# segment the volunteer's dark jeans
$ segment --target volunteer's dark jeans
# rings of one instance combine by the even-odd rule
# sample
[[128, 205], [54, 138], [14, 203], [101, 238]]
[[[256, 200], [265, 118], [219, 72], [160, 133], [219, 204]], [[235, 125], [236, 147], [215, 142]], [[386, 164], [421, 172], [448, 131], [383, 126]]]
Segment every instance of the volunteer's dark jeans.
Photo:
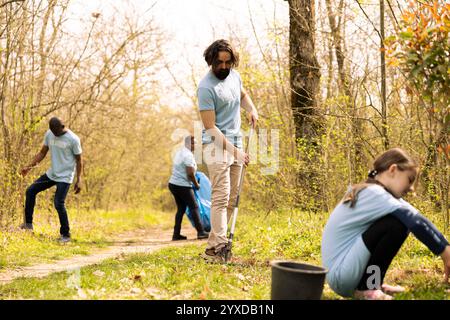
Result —
[[393, 259], [408, 236], [408, 230], [402, 222], [392, 215], [388, 215], [376, 221], [361, 235], [364, 243], [370, 252], [371, 256], [368, 262], [364, 273], [358, 285], [357, 289], [363, 291], [368, 289], [368, 278], [374, 275], [373, 271], [369, 273], [367, 268], [371, 266], [378, 266], [380, 271], [380, 285], [383, 283], [387, 270]]
[[204, 230], [200, 220], [199, 208], [192, 188], [190, 187], [179, 186], [169, 183], [168, 187], [175, 199], [177, 207], [177, 210], [175, 218], [174, 235], [176, 236], [180, 235], [181, 229], [181, 225], [184, 213], [188, 207], [193, 217], [195, 227], [198, 233], [204, 232]]
[[70, 187], [70, 183], [56, 182], [48, 178], [48, 177], [45, 173], [33, 183], [26, 191], [25, 211], [25, 215], [26, 223], [33, 223], [33, 215], [36, 199], [37, 194], [56, 185], [56, 190], [54, 198], [54, 205], [58, 213], [60, 224], [61, 225], [60, 230], [61, 235], [70, 237], [70, 231], [68, 218], [67, 211], [65, 205], [65, 200]]

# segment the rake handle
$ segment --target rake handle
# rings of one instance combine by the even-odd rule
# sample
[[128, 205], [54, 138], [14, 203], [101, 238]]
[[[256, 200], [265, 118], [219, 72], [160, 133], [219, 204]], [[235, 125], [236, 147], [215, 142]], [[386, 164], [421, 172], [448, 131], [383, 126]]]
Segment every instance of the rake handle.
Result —
[[[245, 173], [246, 169], [245, 165], [242, 165], [240, 173], [240, 178], [238, 186], [238, 191], [237, 195], [233, 212], [232, 222], [231, 226], [230, 231], [225, 258], [226, 263], [230, 258], [232, 245], [234, 235], [234, 231], [237, 218], [240, 195], [242, 188]], [[253, 127], [251, 127], [250, 130], [248, 142], [245, 148], [245, 153], [248, 154], [249, 147], [252, 135], [253, 135]]]

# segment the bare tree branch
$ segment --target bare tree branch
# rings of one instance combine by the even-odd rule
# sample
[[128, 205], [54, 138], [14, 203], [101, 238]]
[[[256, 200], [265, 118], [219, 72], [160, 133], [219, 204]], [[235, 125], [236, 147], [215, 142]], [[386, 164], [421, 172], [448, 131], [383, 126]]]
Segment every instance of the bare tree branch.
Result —
[[9, 0], [11, 1], [7, 1], [1, 4], [0, 3], [0, 8], [2, 8], [7, 5], [11, 3], [20, 2], [25, 2], [25, 0]]

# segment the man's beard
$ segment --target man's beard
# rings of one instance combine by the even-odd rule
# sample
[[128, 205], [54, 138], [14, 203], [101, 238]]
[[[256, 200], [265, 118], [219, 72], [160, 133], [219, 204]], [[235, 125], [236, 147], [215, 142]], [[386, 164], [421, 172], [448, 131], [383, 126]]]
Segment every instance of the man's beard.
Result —
[[214, 71], [215, 76], [220, 80], [224, 80], [229, 74], [230, 73], [230, 69], [221, 69], [217, 71]]

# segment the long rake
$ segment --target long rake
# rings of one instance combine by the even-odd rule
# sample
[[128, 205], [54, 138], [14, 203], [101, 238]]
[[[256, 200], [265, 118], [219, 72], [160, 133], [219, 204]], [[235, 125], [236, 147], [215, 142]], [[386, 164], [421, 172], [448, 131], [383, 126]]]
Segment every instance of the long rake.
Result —
[[[232, 255], [232, 247], [234, 234], [236, 223], [240, 198], [246, 167], [245, 165], [242, 165], [240, 174], [240, 178], [238, 187], [238, 191], [236, 199], [234, 206], [232, 218], [232, 221], [227, 244], [225, 248], [225, 262], [227, 262], [231, 259]], [[245, 148], [245, 153], [248, 154], [249, 147], [250, 143], [253, 133], [253, 127], [251, 127], [250, 130], [249, 135], [248, 142]]]

